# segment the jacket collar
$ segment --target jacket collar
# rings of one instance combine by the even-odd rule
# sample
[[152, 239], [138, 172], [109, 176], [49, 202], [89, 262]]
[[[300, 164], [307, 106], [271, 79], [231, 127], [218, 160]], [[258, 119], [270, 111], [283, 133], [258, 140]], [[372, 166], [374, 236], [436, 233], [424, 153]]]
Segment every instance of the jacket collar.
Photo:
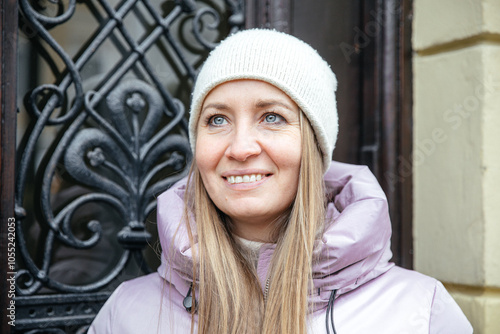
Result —
[[337, 296], [348, 292], [381, 275], [395, 265], [389, 262], [393, 254], [390, 249], [391, 227], [387, 199], [378, 182], [368, 167], [334, 162], [325, 176], [325, 182], [328, 199], [327, 217], [325, 231], [315, 251], [315, 256], [318, 260], [313, 263], [313, 277], [315, 290], [320, 292], [311, 296], [317, 307], [328, 302], [328, 298], [332, 290], [337, 290]]

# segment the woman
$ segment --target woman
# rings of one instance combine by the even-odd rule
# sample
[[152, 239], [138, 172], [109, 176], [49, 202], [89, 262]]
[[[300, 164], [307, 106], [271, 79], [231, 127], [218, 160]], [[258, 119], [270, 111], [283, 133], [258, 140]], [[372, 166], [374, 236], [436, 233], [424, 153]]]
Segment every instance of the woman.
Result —
[[390, 223], [385, 195], [368, 168], [330, 162], [337, 135], [337, 119], [335, 93], [337, 82], [330, 68], [310, 46], [291, 36], [274, 31], [257, 29], [240, 32], [226, 39], [211, 53], [196, 81], [190, 112], [190, 138], [195, 158], [188, 178], [178, 183], [158, 198], [158, 228], [163, 251], [162, 264], [156, 273], [124, 283], [112, 295], [92, 324], [89, 333], [440, 333], [472, 333], [472, 328], [457, 305], [438, 281], [418, 273], [397, 267], [390, 263]]

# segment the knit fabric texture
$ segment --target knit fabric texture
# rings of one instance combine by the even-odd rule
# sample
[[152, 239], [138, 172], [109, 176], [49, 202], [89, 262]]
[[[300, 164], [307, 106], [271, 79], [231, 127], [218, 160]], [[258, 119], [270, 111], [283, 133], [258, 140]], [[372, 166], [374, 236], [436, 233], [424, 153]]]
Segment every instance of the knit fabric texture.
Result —
[[196, 131], [201, 109], [206, 96], [217, 86], [225, 82], [243, 79], [251, 79], [263, 81], [271, 84], [280, 89], [293, 100], [308, 119], [315, 133], [323, 158], [323, 168], [325, 173], [330, 165], [338, 131], [338, 120], [335, 94], [337, 86], [337, 80], [330, 67], [311, 46], [293, 36], [273, 30], [261, 29], [251, 29], [235, 33], [224, 40], [211, 52], [198, 75], [193, 92], [190, 111], [189, 130], [191, 148], [195, 153]]

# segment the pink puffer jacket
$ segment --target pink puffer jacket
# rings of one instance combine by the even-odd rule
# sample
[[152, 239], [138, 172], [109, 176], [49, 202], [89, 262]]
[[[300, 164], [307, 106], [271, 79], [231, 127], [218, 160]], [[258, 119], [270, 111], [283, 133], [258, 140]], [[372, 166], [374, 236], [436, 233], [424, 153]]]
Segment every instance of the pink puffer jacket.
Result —
[[[416, 272], [400, 268], [389, 262], [392, 255], [390, 248], [391, 227], [385, 195], [374, 177], [367, 167], [356, 166], [334, 162], [325, 176], [328, 195], [331, 200], [328, 207], [328, 225], [317, 250], [320, 260], [313, 267], [314, 293], [309, 297], [315, 308], [309, 319], [309, 334], [334, 333], [333, 326], [337, 334], [381, 333], [388, 334], [424, 333], [457, 334], [472, 333], [472, 327], [458, 306], [439, 281]], [[112, 333], [116, 334], [139, 333], [190, 333], [191, 326], [190, 314], [182, 304], [190, 289], [192, 265], [191, 248], [184, 228], [178, 229], [174, 245], [172, 240], [182, 216], [185, 181], [181, 181], [158, 198], [158, 228], [163, 252], [162, 263], [157, 272], [121, 284], [106, 303], [90, 327], [89, 333]], [[269, 265], [274, 249], [274, 244], [265, 244], [261, 247], [257, 270], [263, 290]]]

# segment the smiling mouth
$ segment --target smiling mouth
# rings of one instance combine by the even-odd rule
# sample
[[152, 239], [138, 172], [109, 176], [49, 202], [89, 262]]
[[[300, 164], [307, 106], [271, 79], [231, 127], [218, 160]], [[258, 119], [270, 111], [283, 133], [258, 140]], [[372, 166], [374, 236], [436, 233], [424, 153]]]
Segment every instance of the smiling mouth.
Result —
[[269, 175], [261, 174], [250, 174], [248, 175], [228, 176], [224, 178], [231, 184], [250, 183], [260, 181], [260, 180]]

